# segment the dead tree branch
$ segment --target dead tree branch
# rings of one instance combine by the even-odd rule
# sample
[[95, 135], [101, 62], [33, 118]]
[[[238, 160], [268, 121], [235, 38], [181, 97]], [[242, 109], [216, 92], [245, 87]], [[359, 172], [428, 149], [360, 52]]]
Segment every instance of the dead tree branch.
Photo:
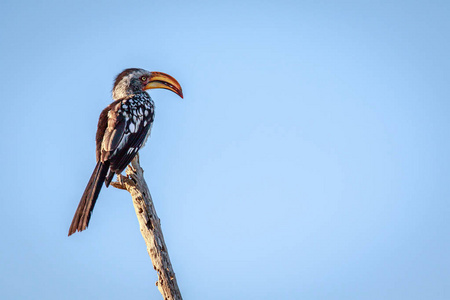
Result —
[[114, 182], [110, 184], [119, 189], [126, 189], [131, 195], [136, 214], [140, 225], [140, 230], [147, 246], [147, 250], [152, 261], [154, 269], [158, 272], [158, 280], [156, 284], [164, 299], [165, 300], [183, 300], [178, 287], [175, 275], [170, 261], [168, 252], [161, 229], [160, 220], [157, 215], [152, 199], [143, 175], [143, 170], [140, 166], [139, 161], [139, 156], [137, 155], [126, 171], [127, 176], [118, 175], [118, 182]]

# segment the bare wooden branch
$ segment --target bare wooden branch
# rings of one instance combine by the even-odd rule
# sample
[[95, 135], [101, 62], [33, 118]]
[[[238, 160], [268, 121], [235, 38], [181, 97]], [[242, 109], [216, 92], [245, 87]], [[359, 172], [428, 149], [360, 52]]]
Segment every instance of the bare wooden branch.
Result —
[[178, 287], [175, 275], [170, 261], [168, 251], [164, 239], [160, 224], [160, 220], [157, 215], [152, 199], [143, 175], [143, 170], [140, 166], [139, 161], [139, 156], [137, 155], [126, 171], [127, 176], [118, 175], [118, 182], [111, 183], [112, 186], [121, 189], [125, 189], [131, 194], [135, 210], [140, 226], [140, 230], [147, 246], [147, 250], [152, 261], [154, 269], [158, 272], [158, 280], [156, 284], [160, 292], [165, 300], [181, 300], [182, 297]]

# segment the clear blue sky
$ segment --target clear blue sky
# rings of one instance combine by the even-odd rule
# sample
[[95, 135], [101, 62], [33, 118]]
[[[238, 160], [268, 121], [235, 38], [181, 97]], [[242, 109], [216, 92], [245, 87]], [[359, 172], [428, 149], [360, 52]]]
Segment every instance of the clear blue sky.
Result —
[[156, 118], [150, 140], [141, 152], [141, 162], [158, 211], [183, 298], [189, 299], [450, 299], [450, 117], [450, 3], [446, 1], [11, 1], [0, 2], [0, 68], [2, 159], [0, 218], [0, 299], [162, 299], [153, 282], [157, 280], [140, 233], [129, 193], [114, 189], [102, 189], [88, 230], [67, 238], [69, 224], [95, 163], [94, 138], [99, 113], [111, 100], [110, 93], [114, 77], [124, 68], [136, 67], [165, 72], [175, 77], [183, 86], [185, 100], [165, 90], [150, 92], [156, 103]]

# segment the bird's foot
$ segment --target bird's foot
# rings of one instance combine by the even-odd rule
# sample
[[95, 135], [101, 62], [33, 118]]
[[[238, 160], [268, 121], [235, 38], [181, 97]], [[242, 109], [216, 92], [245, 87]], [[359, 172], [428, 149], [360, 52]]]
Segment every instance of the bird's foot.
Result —
[[112, 186], [119, 189], [126, 190], [126, 186], [125, 182], [128, 178], [127, 177], [120, 174], [117, 174], [117, 181], [111, 183]]

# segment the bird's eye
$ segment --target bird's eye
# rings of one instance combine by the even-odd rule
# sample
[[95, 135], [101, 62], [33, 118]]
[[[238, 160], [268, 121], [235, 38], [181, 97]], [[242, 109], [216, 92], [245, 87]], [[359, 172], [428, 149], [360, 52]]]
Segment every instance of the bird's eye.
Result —
[[142, 80], [140, 81], [146, 81], [147, 79], [147, 77], [146, 76], [142, 76], [140, 79]]

